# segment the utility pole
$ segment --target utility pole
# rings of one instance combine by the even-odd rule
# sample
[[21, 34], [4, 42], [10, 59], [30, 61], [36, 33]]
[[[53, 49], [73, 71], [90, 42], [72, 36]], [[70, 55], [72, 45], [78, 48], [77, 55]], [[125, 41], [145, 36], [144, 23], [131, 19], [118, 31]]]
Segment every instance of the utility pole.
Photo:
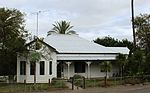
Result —
[[132, 24], [133, 36], [133, 40], [134, 48], [134, 52], [136, 49], [136, 44], [135, 31], [134, 18], [134, 0], [131, 0], [131, 6], [132, 18]]

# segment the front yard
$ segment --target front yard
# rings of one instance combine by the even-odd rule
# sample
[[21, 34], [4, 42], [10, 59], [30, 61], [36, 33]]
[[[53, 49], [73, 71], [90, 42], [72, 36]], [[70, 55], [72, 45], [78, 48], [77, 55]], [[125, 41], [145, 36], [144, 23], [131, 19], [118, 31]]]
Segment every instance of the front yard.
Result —
[[34, 84], [36, 85], [32, 84], [22, 84], [10, 83], [12, 84], [8, 83], [0, 83], [0, 92], [37, 92], [46, 91], [57, 90], [61, 89], [59, 90], [63, 89], [67, 89], [67, 87], [65, 85], [64, 81], [54, 81], [50, 84], [52, 85], [46, 84]]

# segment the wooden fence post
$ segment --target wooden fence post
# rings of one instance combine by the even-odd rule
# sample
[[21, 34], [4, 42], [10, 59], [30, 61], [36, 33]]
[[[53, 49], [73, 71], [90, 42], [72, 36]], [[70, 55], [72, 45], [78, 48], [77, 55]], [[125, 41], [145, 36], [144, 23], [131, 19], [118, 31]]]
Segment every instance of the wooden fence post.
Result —
[[85, 77], [83, 77], [83, 89], [85, 89]]
[[49, 87], [51, 84], [51, 82], [49, 78]]
[[72, 90], [74, 90], [74, 77], [72, 77]]

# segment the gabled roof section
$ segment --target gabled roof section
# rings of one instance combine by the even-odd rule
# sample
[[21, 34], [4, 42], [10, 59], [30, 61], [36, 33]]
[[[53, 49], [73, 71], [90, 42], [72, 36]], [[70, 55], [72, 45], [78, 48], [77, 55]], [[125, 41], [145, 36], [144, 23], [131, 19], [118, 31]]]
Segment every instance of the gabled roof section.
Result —
[[52, 48], [53, 50], [57, 52], [57, 50], [56, 49], [45, 42], [41, 40], [38, 38], [34, 39], [34, 40], [30, 42], [25, 45], [26, 47], [29, 46], [35, 42], [38, 41], [47, 46], [48, 47]]
[[88, 54], [95, 53], [119, 53], [116, 49], [115, 51], [114, 48], [111, 48], [105, 47], [101, 45], [97, 44], [93, 42], [91, 42], [82, 38], [77, 35], [72, 35], [56, 34], [52, 34], [54, 35], [50, 35], [44, 39], [45, 44], [46, 43], [57, 50], [60, 53], [90, 53]]

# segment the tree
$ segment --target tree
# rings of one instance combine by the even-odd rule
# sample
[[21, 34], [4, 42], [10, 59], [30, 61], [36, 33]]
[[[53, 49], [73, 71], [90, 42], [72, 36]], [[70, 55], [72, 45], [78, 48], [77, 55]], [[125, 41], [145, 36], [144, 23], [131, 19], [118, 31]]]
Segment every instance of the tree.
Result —
[[150, 75], [150, 68], [149, 70], [150, 64], [150, 51], [145, 57], [145, 61], [144, 68], [143, 73], [144, 71], [144, 75]]
[[142, 75], [143, 73], [144, 67], [145, 69], [144, 65], [145, 63], [143, 58], [144, 54], [143, 56], [143, 51], [139, 50], [137, 50], [132, 53], [134, 54], [129, 55], [128, 60], [128, 62], [125, 69], [126, 69], [126, 73], [129, 75]]
[[122, 78], [124, 75], [124, 69], [127, 63], [127, 60], [126, 55], [122, 54], [118, 54], [120, 55], [116, 56], [116, 60], [117, 64], [120, 68], [121, 76]]
[[99, 44], [102, 45], [109, 47], [114, 47], [121, 46], [121, 42], [118, 40], [108, 36], [107, 36], [103, 38], [98, 38], [94, 40], [94, 42]]
[[[36, 62], [39, 62], [42, 57], [42, 54], [41, 53], [36, 51], [35, 49], [34, 51], [32, 51], [30, 52], [28, 58], [31, 60], [29, 61], [34, 63], [34, 84], [36, 84]], [[32, 63], [31, 62], [31, 64], [32, 64]]]
[[39, 39], [38, 37], [34, 36], [34, 40], [29, 43], [25, 45], [28, 50], [25, 50], [18, 54], [21, 54], [18, 56], [22, 57], [20, 56], [27, 58], [25, 59], [29, 59], [30, 60], [30, 64], [33, 65], [34, 69], [33, 68], [34, 74], [33, 72], [34, 76], [34, 86], [36, 83], [36, 63], [40, 61], [42, 57], [43, 58], [44, 58], [46, 57], [42, 54], [45, 54], [40, 51], [43, 51], [39, 49], [42, 49], [43, 46], [42, 45], [43, 38], [41, 38]]
[[143, 66], [142, 65], [144, 64], [143, 59], [143, 52], [140, 50], [136, 50], [136, 52], [135, 50], [133, 54], [134, 56], [134, 61], [137, 65], [137, 73], [135, 74], [140, 75], [143, 73]]
[[100, 66], [101, 67], [101, 71], [102, 69], [105, 73], [105, 86], [107, 86], [107, 83], [108, 71], [109, 73], [112, 67], [111, 63], [109, 61], [105, 61], [103, 62], [102, 62]]
[[[130, 51], [129, 55], [131, 53], [133, 53], [134, 47], [134, 46], [133, 42], [130, 41], [126, 39], [124, 39], [120, 42], [122, 42], [122, 47], [128, 47], [128, 48]], [[137, 46], [137, 48], [138, 48], [138, 47]]]
[[146, 54], [149, 52], [150, 52], [150, 37], [149, 39], [150, 35], [150, 20], [149, 22], [150, 18], [150, 15], [148, 14], [141, 14], [135, 18], [135, 22], [136, 36], [138, 43], [139, 41], [139, 46], [145, 50]]
[[22, 51], [26, 48], [24, 46], [26, 39], [25, 41], [25, 37], [27, 37], [27, 31], [23, 28], [25, 27], [24, 22], [25, 22], [24, 19], [24, 14], [20, 12], [20, 11], [16, 9], [0, 8], [0, 61], [2, 65], [0, 65], [0, 69], [1, 69], [0, 71], [4, 71], [0, 73], [1, 75], [16, 74], [16, 63], [17, 53], [15, 52]]
[[107, 36], [103, 38], [98, 38], [94, 40], [94, 42], [107, 47], [128, 47], [130, 50], [131, 52], [133, 49], [133, 43], [129, 41], [126, 39], [120, 40], [112, 38], [112, 37]]
[[54, 22], [56, 23], [52, 25], [54, 26], [51, 31], [48, 32], [48, 35], [52, 34], [50, 33], [53, 32], [60, 34], [76, 34], [76, 32], [72, 30], [70, 30], [74, 27], [70, 25], [70, 22], [62, 21], [58, 22]]

